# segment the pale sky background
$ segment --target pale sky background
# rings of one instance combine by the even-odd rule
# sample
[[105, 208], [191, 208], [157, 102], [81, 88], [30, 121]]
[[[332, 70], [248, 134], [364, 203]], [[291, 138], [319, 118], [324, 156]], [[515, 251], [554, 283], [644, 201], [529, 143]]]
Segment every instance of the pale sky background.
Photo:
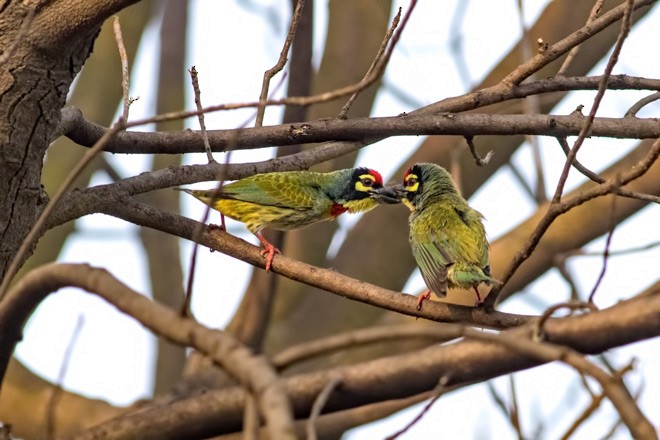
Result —
[[[66, 389], [121, 405], [149, 396], [153, 379], [150, 373], [155, 360], [154, 337], [133, 320], [97, 298], [74, 289], [64, 289], [41, 304], [27, 325], [24, 340], [17, 347], [16, 356], [34, 371], [51, 381], [57, 380], [62, 360], [80, 315], [85, 319], [63, 382]], [[240, 6], [235, 2], [191, 1], [189, 66], [197, 66], [204, 105], [250, 101], [258, 98], [263, 72], [276, 62], [290, 17], [288, 0], [252, 0]], [[423, 105], [466, 92], [465, 81], [460, 78], [450, 48], [450, 31], [457, 1], [420, 1], [388, 66], [385, 78]], [[143, 293], [151, 289], [136, 226], [107, 216], [92, 215], [77, 221], [78, 231], [70, 237], [59, 260], [63, 262], [85, 262], [107, 269], [126, 284]], [[545, 438], [557, 438], [589, 402], [575, 372], [561, 365], [552, 365], [514, 374], [524, 432], [531, 438], [537, 423], [545, 423]], [[484, 384], [446, 395], [403, 439], [434, 438], [441, 433], [446, 438], [511, 438], [515, 435], [492, 401]], [[461, 30], [464, 56], [474, 85], [489, 71], [520, 37], [516, 0], [470, 1]], [[222, 329], [236, 310], [252, 267], [222, 254], [200, 249], [192, 310], [202, 324]], [[492, 241], [535, 212], [535, 206], [523, 192], [509, 170], [503, 167], [469, 202], [487, 217], [486, 228]], [[657, 281], [660, 247], [642, 253], [612, 257], [596, 298], [598, 307], [607, 307]], [[633, 392], [644, 382], [641, 406], [657, 427], [660, 423], [660, 374], [660, 343], [657, 339], [618, 349], [609, 357], [618, 368], [637, 356], [636, 371], [626, 377]], [[615, 73], [660, 78], [660, 62], [649, 53], [657, 53], [659, 13], [657, 7], [635, 29], [626, 42]], [[132, 79], [131, 95], [141, 97], [131, 108], [132, 120], [154, 113], [153, 75], [158, 55], [158, 24], [152, 24], [140, 49]], [[568, 285], [553, 269], [501, 308], [506, 312], [538, 313], [548, 306], [568, 298]], [[401, 179], [392, 173], [424, 138], [396, 136], [363, 149], [357, 163], [378, 169], [388, 181]], [[624, 249], [660, 241], [660, 208], [649, 206], [616, 228], [610, 250]], [[588, 167], [599, 172], [625, 154], [637, 141], [587, 139], [578, 157]], [[351, 440], [381, 438], [399, 430], [421, 410], [419, 404], [388, 419], [353, 430], [347, 437]], [[583, 295], [591, 291], [603, 263], [600, 257], [570, 258], [569, 266]], [[548, 191], [553, 192], [565, 157], [554, 139], [540, 138]], [[616, 415], [607, 401], [577, 434], [596, 439], [610, 429]], [[608, 92], [598, 116], [619, 116], [646, 93]], [[206, 115], [206, 124], [210, 128], [234, 128], [254, 114], [251, 109]], [[389, 116], [414, 109], [385, 90], [377, 98], [373, 116]], [[111, 155], [110, 159], [124, 177], [147, 170], [147, 157]], [[320, 62], [327, 17], [325, 1], [315, 5], [315, 63]], [[572, 93], [553, 113], [566, 115], [583, 103], [586, 115], [596, 92]], [[515, 154], [514, 160], [530, 183], [534, 174], [528, 145]], [[262, 161], [272, 156], [274, 149], [233, 153], [232, 162]], [[532, 24], [548, 2], [524, 1], [525, 23]], [[184, 214], [200, 220], [204, 206], [192, 198], [183, 198]], [[338, 246], [349, 228], [360, 216], [341, 216], [341, 229], [334, 243]], [[407, 283], [404, 292], [417, 293], [425, 286], [417, 271]], [[229, 231], [256, 244], [243, 225], [229, 220]], [[492, 381], [501, 394], [510, 401], [508, 377]], [[265, 124], [276, 124], [281, 120], [281, 107], [268, 109]], [[565, 191], [570, 191], [585, 180], [579, 173], [572, 171]], [[660, 107], [657, 103], [640, 111], [639, 117], [658, 116]], [[183, 241], [182, 256], [186, 271], [192, 245]], [[603, 251], [603, 237], [584, 247], [587, 251]], [[188, 155], [186, 163], [205, 163], [204, 155]], [[106, 176], [98, 173], [91, 185], [107, 183]], [[626, 429], [619, 429], [615, 438], [628, 438]], [[602, 74], [604, 63], [598, 64], [591, 74]], [[194, 108], [191, 89], [186, 109]], [[189, 127], [197, 128], [197, 120], [189, 119]], [[395, 1], [397, 6], [408, 7], [408, 2]], [[216, 160], [223, 161], [223, 154], [215, 154]], [[217, 221], [215, 212], [209, 221]]]

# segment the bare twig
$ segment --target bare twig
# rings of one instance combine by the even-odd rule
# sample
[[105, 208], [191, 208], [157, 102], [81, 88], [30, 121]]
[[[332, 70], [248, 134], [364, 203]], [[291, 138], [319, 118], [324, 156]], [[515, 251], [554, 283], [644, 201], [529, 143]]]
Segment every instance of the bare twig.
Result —
[[492, 399], [510, 424], [516, 433], [519, 440], [523, 440], [524, 438], [520, 425], [518, 406], [515, 390], [513, 375], [509, 375], [510, 390], [512, 399], [511, 406], [508, 405], [492, 383], [492, 381], [488, 381], [486, 384]]
[[342, 381], [341, 377], [337, 376], [330, 379], [326, 384], [313, 403], [310, 415], [307, 424], [307, 440], [317, 440], [316, 422], [333, 391], [340, 386]]
[[75, 325], [70, 339], [64, 354], [58, 375], [57, 380], [47, 406], [46, 423], [47, 439], [54, 439], [56, 430], [56, 419], [55, 415], [57, 406], [61, 395], [62, 388], [73, 352], [84, 323], [84, 315], [79, 315]]
[[26, 13], [19, 29], [10, 46], [0, 55], [0, 66], [10, 59], [16, 51], [18, 47], [22, 42], [26, 35], [34, 19], [35, 13], [35, 2], [29, 0], [25, 0], [22, 5], [26, 8]]
[[[656, 203], [660, 203], [660, 196], [656, 196], [649, 194], [645, 194], [620, 188], [615, 189], [615, 193], [623, 197], [637, 199]], [[604, 183], [605, 179], [601, 176], [587, 168], [574, 157], [572, 165], [581, 173], [596, 183]], [[558, 137], [557, 139], [564, 153], [568, 156], [570, 149], [565, 137]]]
[[[612, 257], [626, 255], [649, 250], [654, 248], [660, 246], [660, 241], [656, 241], [645, 245], [624, 249], [617, 250], [609, 252], [609, 256]], [[600, 257], [605, 254], [602, 252], [593, 251], [589, 252], [578, 249], [580, 250], [573, 251], [566, 254], [566, 257], [582, 256], [589, 257], [597, 256]]]
[[636, 117], [636, 114], [645, 106], [660, 99], [660, 92], [656, 92], [643, 98], [638, 101], [625, 113], [624, 117]]
[[545, 216], [540, 221], [530, 237], [522, 248], [515, 256], [501, 278], [503, 284], [494, 287], [484, 302], [485, 307], [491, 307], [495, 305], [502, 288], [520, 266], [532, 253], [547, 230], [555, 219], [562, 214], [594, 198], [612, 193], [618, 188], [638, 178], [646, 172], [660, 155], [660, 138], [653, 143], [648, 155], [623, 176], [617, 177], [573, 197], [561, 203], [552, 202], [549, 206]]
[[206, 152], [208, 161], [209, 163], [213, 163], [216, 161], [213, 157], [205, 124], [204, 110], [201, 101], [201, 92], [198, 80], [198, 73], [194, 65], [189, 70], [194, 93], [194, 101], [196, 105], [198, 113], [198, 117], [204, 148]]
[[[400, 7], [393, 20], [391, 25], [387, 32], [375, 57], [362, 80], [363, 82], [372, 75], [373, 71], [378, 67], [383, 68], [379, 63], [384, 54], [388, 44], [393, 34], [399, 23], [402, 10]], [[358, 97], [360, 91], [355, 91], [350, 97], [347, 102], [342, 108], [338, 116], [339, 119], [347, 119], [347, 114], [356, 98]], [[415, 6], [412, 3], [411, 9]]]
[[574, 160], [578, 152], [589, 132], [597, 111], [604, 96], [613, 69], [616, 64], [624, 42], [630, 31], [632, 19], [632, 13], [634, 9], [634, 0], [627, 0], [626, 6], [623, 17], [620, 32], [611, 55], [608, 60], [602, 79], [595, 97], [590, 111], [578, 136], [569, 152], [552, 200], [555, 203], [559, 202], [563, 193], [563, 189]]
[[494, 154], [493, 150], [488, 151], [485, 157], [480, 157], [476, 150], [476, 147], [473, 141], [473, 136], [465, 136], [465, 138], [471, 154], [474, 159], [477, 166], [482, 167], [488, 164]]
[[464, 0], [457, 2], [448, 32], [452, 57], [455, 63], [459, 77], [465, 90], [472, 89], [472, 80], [468, 65], [465, 59], [465, 54], [463, 50], [463, 22], [471, 0]]
[[[569, 52], [567, 56], [559, 70], [555, 76], [565, 76], [566, 73], [570, 65], [578, 53], [580, 49], [580, 45], [575, 45]], [[604, 0], [596, 0], [592, 9], [586, 22], [586, 26], [589, 26], [593, 21], [599, 17], [602, 7]]]
[[305, 4], [305, 0], [298, 0], [293, 14], [288, 33], [276, 64], [265, 72], [263, 77], [261, 93], [260, 94], [255, 126], [262, 126], [268, 97], [268, 92], [271, 79], [286, 66], [288, 52], [295, 35], [298, 24]]
[[[508, 88], [518, 85], [524, 80], [577, 45], [585, 41], [622, 17], [631, 12], [630, 1], [626, 5], [622, 4], [614, 8], [595, 20], [574, 32], [525, 63], [521, 65], [503, 79], [500, 84]], [[635, 0], [632, 4], [632, 10], [651, 4], [655, 0]], [[625, 24], [628, 20], [624, 19], [624, 27], [630, 27]]]
[[643, 414], [621, 380], [617, 380], [581, 355], [568, 347], [544, 342], [540, 343], [523, 338], [516, 338], [502, 333], [498, 334], [486, 333], [469, 328], [465, 328], [465, 337], [473, 338], [502, 344], [511, 349], [548, 361], [560, 361], [571, 366], [580, 372], [587, 374], [599, 382], [604, 393], [616, 409], [634, 438], [657, 439], [657, 435], [653, 426]]
[[616, 198], [612, 198], [612, 204], [610, 220], [611, 225], [609, 233], [607, 235], [605, 246], [603, 253], [603, 262], [601, 270], [597, 279], [592, 289], [588, 298], [588, 303], [594, 304], [594, 298], [599, 286], [604, 278], [605, 274], [607, 270], [607, 264], [609, 259], [609, 255], [611, 242], [616, 226], [616, 221], [614, 215], [615, 210]]
[[429, 411], [435, 402], [448, 390], [447, 385], [449, 381], [450, 377], [447, 373], [439, 378], [438, 385], [434, 388], [433, 396], [420, 412], [406, 425], [402, 429], [387, 437], [385, 440], [395, 440], [399, 437], [404, 434], [423, 418], [425, 414]]
[[425, 338], [435, 342], [444, 342], [461, 336], [453, 327], [446, 327], [442, 324], [432, 327], [423, 327], [408, 324], [404, 325], [376, 327], [363, 329], [319, 339], [289, 347], [273, 357], [271, 362], [277, 370], [281, 370], [289, 367], [294, 364], [316, 357], [327, 355], [334, 352], [362, 346], [366, 344], [377, 343], [390, 340], [420, 338]]
[[553, 261], [553, 265], [556, 267], [560, 274], [568, 284], [570, 288], [570, 295], [571, 301], [579, 302], [580, 296], [579, 291], [577, 286], [573, 279], [573, 277], [568, 268], [566, 262], [567, 258], [567, 254], [563, 253], [554, 256]]
[[570, 302], [568, 303], [562, 303], [556, 304], [546, 309], [535, 324], [533, 329], [532, 336], [533, 340], [537, 341], [542, 340], [545, 338], [544, 326], [547, 320], [557, 311], [561, 309], [567, 309], [571, 312], [581, 310], [589, 310], [593, 312], [598, 310], [593, 303], [577, 302]]
[[[568, 440], [583, 423], [597, 410], [604, 399], [606, 397], [604, 393], [600, 393], [592, 397], [592, 399], [589, 404], [570, 426], [561, 438], [563, 440]], [[612, 373], [615, 380], [623, 380], [624, 375], [633, 369], [633, 363], [631, 362], [622, 369]]]
[[[537, 206], [547, 201], [544, 173], [543, 166], [538, 138], [533, 135], [525, 135], [531, 149], [535, 173], [534, 198]], [[518, 0], [517, 4], [519, 23], [522, 33], [520, 42], [521, 54], [521, 64], [531, 57], [531, 48], [529, 30], [524, 21], [524, 10], [522, 0]], [[524, 114], [536, 114], [540, 113], [539, 98], [537, 94], [522, 102]], [[534, 73], [527, 79], [532, 80], [536, 79]]]

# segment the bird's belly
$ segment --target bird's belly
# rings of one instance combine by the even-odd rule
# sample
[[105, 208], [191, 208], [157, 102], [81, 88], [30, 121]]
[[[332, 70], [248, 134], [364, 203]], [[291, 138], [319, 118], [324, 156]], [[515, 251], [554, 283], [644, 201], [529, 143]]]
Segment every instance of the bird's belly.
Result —
[[298, 229], [312, 224], [321, 221], [329, 219], [330, 215], [320, 215], [314, 211], [309, 209], [295, 209], [282, 207], [262, 205], [249, 202], [234, 200], [222, 200], [219, 207], [221, 212], [228, 217], [246, 224], [246, 226], [250, 231], [255, 232], [265, 228], [269, 228], [279, 230], [289, 230]]

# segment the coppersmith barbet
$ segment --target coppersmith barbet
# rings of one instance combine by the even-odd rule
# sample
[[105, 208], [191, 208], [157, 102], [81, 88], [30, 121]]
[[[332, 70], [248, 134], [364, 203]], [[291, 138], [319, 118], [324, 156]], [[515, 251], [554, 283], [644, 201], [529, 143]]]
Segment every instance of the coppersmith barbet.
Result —
[[394, 191], [383, 187], [382, 177], [377, 171], [361, 167], [324, 173], [307, 171], [274, 172], [254, 175], [222, 186], [219, 190], [194, 190], [182, 188], [174, 188], [190, 194], [221, 213], [224, 228], [224, 215], [244, 223], [249, 231], [256, 235], [264, 247], [261, 255], [267, 255], [266, 270], [270, 269], [274, 254], [281, 252], [265, 239], [260, 232], [264, 227], [279, 230], [295, 230], [318, 222], [332, 220], [346, 212], [352, 213], [365, 212], [374, 208], [380, 203], [399, 203], [399, 198]]
[[428, 163], [416, 163], [404, 174], [403, 187], [397, 186], [403, 202], [411, 211], [409, 218], [409, 241], [413, 255], [420, 269], [423, 278], [429, 290], [418, 297], [418, 309], [420, 309], [423, 301], [430, 297], [430, 291], [441, 297], [446, 296], [447, 288], [473, 288], [477, 298], [477, 305], [482, 302], [477, 286], [482, 283], [488, 284], [501, 282], [491, 277], [488, 251], [489, 247], [483, 223], [483, 215], [469, 206], [467, 202], [459, 193], [449, 173], [439, 165]]

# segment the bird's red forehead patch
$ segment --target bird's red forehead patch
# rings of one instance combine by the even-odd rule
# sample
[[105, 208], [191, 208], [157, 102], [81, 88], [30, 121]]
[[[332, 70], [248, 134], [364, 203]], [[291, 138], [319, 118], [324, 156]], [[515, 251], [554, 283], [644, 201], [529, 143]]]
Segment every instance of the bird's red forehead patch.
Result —
[[383, 183], [383, 179], [381, 175], [378, 171], [370, 169], [369, 172], [369, 174], [373, 176], [375, 179], [376, 183], [380, 184], [381, 186]]
[[412, 173], [412, 167], [410, 168], [405, 172], [404, 177], [404, 181], [406, 178], [406, 177]]
[[345, 207], [342, 205], [335, 202], [333, 202], [330, 211], [331, 216], [336, 218], [337, 217], [342, 214], [348, 211], [349, 208]]

